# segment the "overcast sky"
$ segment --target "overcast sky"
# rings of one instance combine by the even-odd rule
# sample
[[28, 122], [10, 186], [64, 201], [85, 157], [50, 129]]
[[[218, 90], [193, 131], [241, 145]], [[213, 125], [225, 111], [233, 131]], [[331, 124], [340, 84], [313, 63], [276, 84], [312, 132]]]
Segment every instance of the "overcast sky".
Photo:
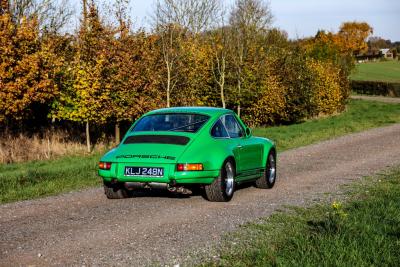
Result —
[[[318, 29], [322, 29], [330, 31], [337, 31], [343, 21], [367, 21], [374, 29], [374, 36], [378, 36], [395, 41], [400, 41], [400, 0], [296, 0], [270, 0], [271, 9], [274, 16], [274, 26], [278, 27], [288, 32], [290, 38], [314, 36]], [[132, 4], [132, 13], [136, 26], [148, 27], [149, 23], [148, 17], [151, 16], [154, 5], [154, 0], [131, 0]], [[235, 0], [223, 0], [227, 6], [232, 5]], [[76, 2], [80, 2], [80, 0], [72, 0]]]

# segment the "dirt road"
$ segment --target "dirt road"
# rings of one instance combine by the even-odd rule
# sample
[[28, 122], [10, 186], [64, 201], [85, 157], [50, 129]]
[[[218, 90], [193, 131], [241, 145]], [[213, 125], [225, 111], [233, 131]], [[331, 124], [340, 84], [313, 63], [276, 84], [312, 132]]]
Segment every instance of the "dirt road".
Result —
[[400, 165], [400, 123], [388, 127], [376, 129], [285, 152], [279, 155], [279, 179], [273, 190], [263, 190], [250, 187], [238, 190], [230, 203], [210, 203], [198, 196], [187, 198], [174, 198], [167, 194], [156, 193], [123, 200], [107, 200], [99, 188], [31, 201], [8, 204], [0, 206], [0, 265], [9, 266], [27, 265], [78, 266], [103, 266], [118, 265], [140, 266], [156, 262], [163, 264], [183, 263], [205, 253], [213, 254], [212, 246], [217, 244], [223, 234], [244, 223], [269, 214], [284, 204], [298, 205], [324, 197], [323, 192], [337, 192], [340, 185], [373, 174], [390, 166]]

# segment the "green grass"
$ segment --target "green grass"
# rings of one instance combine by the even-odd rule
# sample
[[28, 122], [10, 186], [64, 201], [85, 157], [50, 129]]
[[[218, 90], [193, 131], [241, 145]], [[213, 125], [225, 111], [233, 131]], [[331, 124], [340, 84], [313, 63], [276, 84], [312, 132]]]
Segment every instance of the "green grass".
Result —
[[92, 156], [86, 156], [65, 157], [55, 160], [0, 165], [0, 203], [36, 198], [45, 196], [58, 194], [64, 192], [100, 185], [100, 180], [96, 173], [97, 163], [101, 155], [94, 155]]
[[351, 133], [357, 132], [376, 127], [387, 125], [393, 123], [400, 122], [400, 104], [390, 104], [378, 102], [358, 100], [351, 100], [347, 107], [347, 111], [336, 116], [329, 117], [312, 120], [307, 121], [303, 123], [284, 126], [254, 129], [254, 135], [267, 137], [275, 141], [277, 145], [278, 151], [283, 151], [289, 149], [307, 145]]
[[294, 208], [279, 212], [257, 224], [249, 224], [229, 236], [226, 243], [222, 248], [220, 261], [207, 263], [202, 266], [400, 266], [400, 168], [387, 174], [365, 180], [363, 184], [356, 184], [348, 195], [351, 199], [343, 203], [321, 204], [307, 208]]
[[357, 64], [354, 72], [351, 76], [351, 80], [372, 81], [398, 82], [400, 82], [400, 61], [396, 60], [389, 61], [375, 62], [370, 62]]
[[[64, 157], [56, 160], [20, 163], [5, 165], [0, 165], [0, 203], [29, 199], [58, 194], [64, 192], [100, 185], [100, 180], [96, 173], [97, 162], [101, 155], [94, 155], [87, 157]], [[400, 122], [400, 104], [389, 104], [376, 102], [357, 100], [353, 100], [349, 103], [347, 111], [337, 116], [308, 121], [300, 124], [285, 126], [254, 129], [254, 135], [270, 137], [269, 138], [276, 141], [279, 151], [306, 145], [346, 134], [360, 131], [393, 123]]]

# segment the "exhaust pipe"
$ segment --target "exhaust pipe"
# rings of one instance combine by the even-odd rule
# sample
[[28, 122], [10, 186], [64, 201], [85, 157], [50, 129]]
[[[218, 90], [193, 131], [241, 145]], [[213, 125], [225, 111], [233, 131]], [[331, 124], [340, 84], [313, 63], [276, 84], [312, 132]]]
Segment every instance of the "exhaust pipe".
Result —
[[167, 183], [163, 183], [151, 182], [147, 183], [135, 182], [125, 182], [124, 185], [128, 190], [141, 189], [155, 189], [168, 190], [169, 192], [183, 194], [187, 195], [192, 194], [191, 190], [182, 186], [174, 186]]
[[171, 192], [176, 193], [187, 195], [192, 194], [192, 191], [189, 189], [182, 186], [177, 187], [168, 185], [167, 190]]
[[148, 183], [134, 182], [125, 182], [124, 184], [126, 188], [131, 190], [134, 189], [143, 189], [147, 188], [156, 189], [167, 189], [168, 184], [166, 183], [160, 183], [152, 182]]

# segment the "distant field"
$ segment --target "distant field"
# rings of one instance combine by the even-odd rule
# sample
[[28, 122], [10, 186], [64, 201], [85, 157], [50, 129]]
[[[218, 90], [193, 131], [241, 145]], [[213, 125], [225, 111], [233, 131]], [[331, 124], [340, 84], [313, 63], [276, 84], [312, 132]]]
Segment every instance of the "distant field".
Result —
[[392, 60], [394, 61], [375, 62], [361, 63], [356, 65], [356, 69], [350, 78], [353, 80], [372, 81], [400, 82], [400, 61], [396, 60]]

